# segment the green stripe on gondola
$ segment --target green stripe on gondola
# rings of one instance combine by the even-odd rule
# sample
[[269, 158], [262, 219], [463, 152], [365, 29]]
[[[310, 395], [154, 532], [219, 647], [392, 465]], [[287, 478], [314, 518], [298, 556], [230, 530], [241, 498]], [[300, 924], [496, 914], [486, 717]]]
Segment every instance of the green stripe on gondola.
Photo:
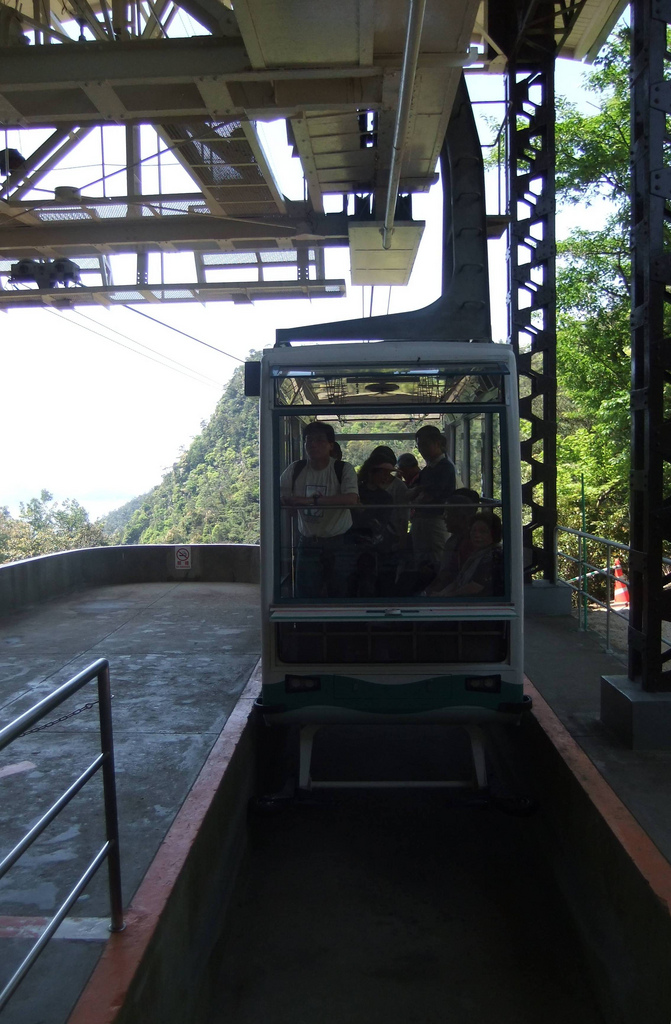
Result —
[[263, 685], [262, 700], [264, 705], [270, 707], [282, 705], [286, 711], [319, 706], [338, 707], [378, 714], [415, 713], [467, 706], [495, 711], [503, 704], [516, 704], [522, 701], [523, 691], [522, 684], [501, 681], [500, 690], [493, 693], [472, 691], [466, 688], [466, 675], [438, 676], [414, 682], [395, 685], [371, 682], [351, 676], [319, 675], [320, 689], [295, 692], [288, 691], [284, 681]]

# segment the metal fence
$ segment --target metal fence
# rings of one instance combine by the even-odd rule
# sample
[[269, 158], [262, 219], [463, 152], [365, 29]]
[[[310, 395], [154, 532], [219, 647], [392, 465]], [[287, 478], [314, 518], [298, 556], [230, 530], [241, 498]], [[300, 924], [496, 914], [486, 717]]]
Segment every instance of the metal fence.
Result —
[[102, 769], [105, 819], [107, 840], [87, 868], [0, 994], [0, 1013], [102, 863], [107, 858], [108, 865], [111, 918], [110, 931], [120, 931], [124, 928], [120, 866], [118, 821], [115, 779], [109, 665], [107, 659], [99, 659], [0, 731], [0, 752], [29, 731], [47, 715], [93, 679], [97, 678], [101, 752], [81, 775], [55, 802], [0, 863], [0, 879], [4, 876], [72, 799], [97, 772]]
[[[612, 620], [614, 616], [628, 625], [628, 576], [630, 548], [626, 545], [581, 531], [558, 525], [556, 529], [556, 552], [559, 578], [574, 591], [576, 598], [580, 629], [589, 630], [589, 606], [601, 607], [605, 613], [605, 630], [606, 648], [610, 653], [613, 649], [611, 642]], [[618, 585], [625, 588], [627, 595], [626, 602], [616, 602], [613, 595]], [[560, 546], [561, 534], [565, 537], [566, 551]], [[671, 559], [663, 558], [663, 564], [671, 567]], [[671, 647], [671, 641], [663, 639], [664, 646]], [[567, 571], [562, 572], [562, 565], [567, 566]]]

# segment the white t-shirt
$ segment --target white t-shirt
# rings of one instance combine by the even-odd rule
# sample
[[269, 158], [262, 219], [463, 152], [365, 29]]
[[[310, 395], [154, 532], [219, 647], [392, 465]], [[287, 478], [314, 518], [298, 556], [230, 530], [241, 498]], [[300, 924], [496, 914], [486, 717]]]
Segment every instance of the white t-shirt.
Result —
[[[334, 461], [331, 457], [329, 465], [320, 470], [313, 469], [307, 464], [298, 475], [292, 489], [293, 472], [295, 463], [288, 466], [280, 477], [280, 491], [282, 498], [293, 495], [311, 497], [317, 493], [328, 497], [340, 494], [358, 494], [358, 484], [354, 467], [347, 462], [343, 462], [342, 481], [340, 485], [334, 468]], [[333, 537], [341, 535], [352, 527], [352, 517], [348, 508], [329, 508], [321, 506], [309, 506], [297, 509], [299, 531], [302, 535], [312, 537]]]

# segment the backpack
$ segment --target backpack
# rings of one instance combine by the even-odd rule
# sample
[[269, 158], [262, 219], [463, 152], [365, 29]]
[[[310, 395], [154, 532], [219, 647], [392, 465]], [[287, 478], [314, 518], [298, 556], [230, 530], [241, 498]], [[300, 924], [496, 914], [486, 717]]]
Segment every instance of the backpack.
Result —
[[[307, 464], [307, 459], [301, 459], [294, 463], [291, 484], [291, 490], [293, 494], [296, 481], [298, 477]], [[344, 467], [344, 462], [341, 460], [334, 460], [334, 468], [339, 486], [341, 486]]]

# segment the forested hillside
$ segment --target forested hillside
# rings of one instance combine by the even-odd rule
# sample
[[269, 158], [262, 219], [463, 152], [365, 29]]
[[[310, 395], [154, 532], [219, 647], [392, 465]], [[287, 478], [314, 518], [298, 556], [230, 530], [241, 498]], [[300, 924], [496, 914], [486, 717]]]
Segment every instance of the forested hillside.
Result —
[[249, 542], [258, 543], [259, 524], [258, 439], [258, 399], [244, 397], [244, 367], [240, 366], [235, 371], [209, 421], [158, 486], [145, 495], [125, 526], [113, 536], [115, 543]]
[[98, 522], [106, 536], [111, 537], [115, 536], [124, 530], [132, 516], [142, 505], [148, 496], [148, 494], [143, 494], [133, 498], [123, 505], [111, 511]]

